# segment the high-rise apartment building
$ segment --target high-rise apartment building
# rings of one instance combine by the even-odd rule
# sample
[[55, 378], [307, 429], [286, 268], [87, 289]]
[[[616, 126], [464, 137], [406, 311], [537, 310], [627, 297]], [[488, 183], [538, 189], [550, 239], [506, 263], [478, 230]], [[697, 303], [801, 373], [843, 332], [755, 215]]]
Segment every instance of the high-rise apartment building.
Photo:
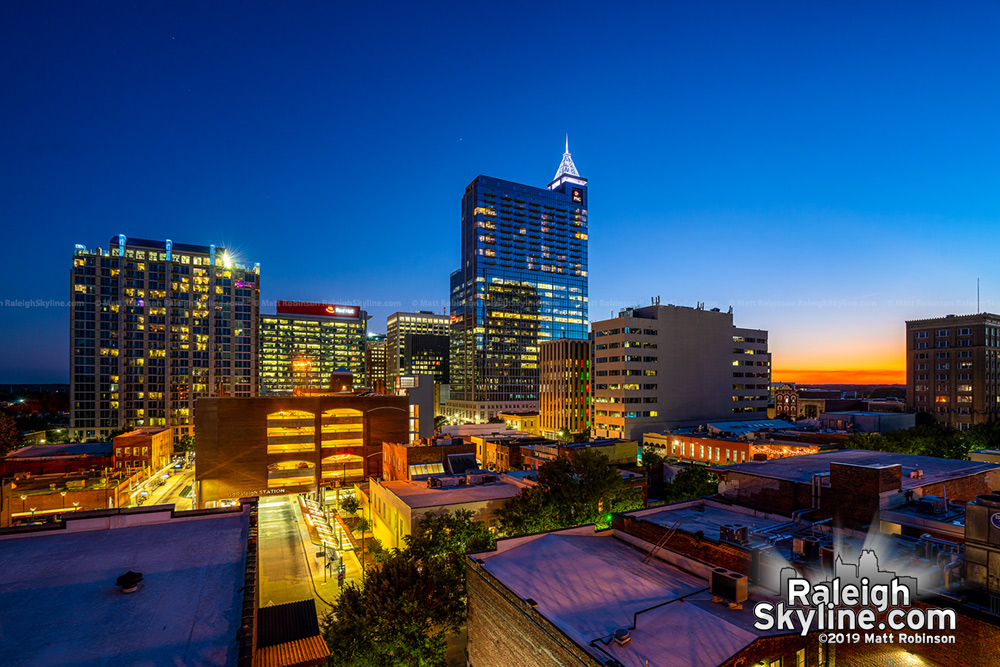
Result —
[[945, 317], [906, 322], [907, 388], [907, 407], [914, 411], [931, 413], [939, 420], [963, 431], [973, 425], [995, 420], [1000, 412], [1000, 379], [1000, 314], [981, 313], [967, 316], [949, 315]]
[[768, 331], [734, 327], [732, 312], [679, 306], [655, 304], [647, 307], [623, 309], [617, 318], [592, 323], [593, 336], [594, 436], [638, 439], [642, 433], [678, 424], [693, 424], [709, 420], [749, 420], [766, 418], [770, 380], [770, 356], [767, 345]]
[[367, 313], [358, 306], [286, 301], [277, 301], [276, 315], [260, 315], [260, 357], [261, 393], [268, 395], [290, 395], [296, 390], [324, 390], [330, 388], [331, 376], [337, 369], [344, 369], [352, 373], [354, 386], [365, 386]]
[[388, 365], [386, 335], [368, 332], [366, 340], [366, 348], [365, 355], [366, 379], [368, 386], [382, 389], [384, 393], [389, 387], [388, 382], [387, 363]]
[[253, 397], [259, 393], [257, 358], [260, 266], [239, 264], [225, 248], [129, 238], [121, 234], [111, 239], [108, 249], [75, 247], [71, 272], [71, 312], [70, 433], [76, 439], [102, 439], [123, 428], [170, 427], [174, 437], [194, 434], [194, 406], [196, 398], [213, 395]]
[[450, 399], [445, 406], [445, 414], [451, 418], [483, 422], [504, 410], [535, 410], [538, 405], [539, 343], [559, 338], [586, 339], [588, 319], [588, 210], [587, 180], [579, 175], [567, 147], [553, 181], [544, 189], [480, 175], [467, 186], [462, 203], [461, 267], [451, 275], [451, 336]]
[[422, 311], [413, 313], [397, 312], [387, 317], [387, 371], [389, 383], [393, 384], [398, 377], [413, 375], [433, 375], [435, 383], [449, 383], [450, 348], [449, 335], [450, 318], [446, 315]]
[[591, 428], [592, 409], [591, 400], [591, 344], [589, 340], [559, 339], [540, 343], [539, 391], [539, 431], [542, 436], [555, 439], [581, 434]]

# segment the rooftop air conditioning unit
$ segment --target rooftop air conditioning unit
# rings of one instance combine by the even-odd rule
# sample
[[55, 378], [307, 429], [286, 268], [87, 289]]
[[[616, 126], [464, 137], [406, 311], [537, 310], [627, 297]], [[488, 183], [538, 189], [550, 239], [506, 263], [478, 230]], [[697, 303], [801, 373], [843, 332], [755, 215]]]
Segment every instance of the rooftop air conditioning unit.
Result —
[[722, 525], [720, 528], [720, 535], [721, 541], [743, 545], [748, 542], [748, 529], [747, 525], [736, 523]]
[[927, 515], [937, 515], [946, 512], [947, 506], [947, 502], [945, 498], [936, 496], [926, 496], [919, 499], [916, 508], [919, 513]]
[[712, 570], [710, 584], [710, 591], [713, 596], [721, 598], [733, 604], [741, 604], [748, 599], [748, 576], [719, 567]]

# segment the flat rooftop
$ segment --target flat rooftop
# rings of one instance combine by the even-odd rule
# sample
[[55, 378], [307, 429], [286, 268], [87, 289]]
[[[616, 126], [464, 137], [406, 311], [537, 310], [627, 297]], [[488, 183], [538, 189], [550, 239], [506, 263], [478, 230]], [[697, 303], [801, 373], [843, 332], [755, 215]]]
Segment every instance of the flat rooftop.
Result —
[[624, 514], [635, 519], [640, 519], [670, 528], [679, 521], [678, 529], [690, 534], [703, 530], [705, 538], [718, 542], [721, 536], [720, 526], [736, 523], [748, 526], [749, 547], [759, 546], [768, 542], [766, 538], [751, 533], [757, 531], [788, 523], [791, 518], [736, 506], [730, 506], [708, 500], [700, 499], [690, 502], [632, 511]]
[[[0, 535], [0, 663], [6, 666], [97, 665], [104, 667], [131, 667], [137, 665], [235, 665], [238, 654], [236, 635], [240, 627], [249, 510], [171, 519], [169, 506], [99, 518], [81, 517], [67, 522], [67, 529]], [[131, 570], [142, 573], [144, 579], [135, 593], [123, 594], [115, 584], [117, 577]], [[135, 525], [107, 528], [112, 521]], [[96, 511], [91, 517], [108, 514]]]
[[113, 448], [112, 442], [104, 443], [73, 443], [32, 445], [21, 448], [11, 453], [6, 457], [11, 459], [52, 457], [63, 456], [69, 457], [111, 455]]
[[[783, 458], [770, 459], [766, 461], [715, 467], [712, 472], [746, 474], [807, 484], [811, 482], [813, 474], [829, 472], [831, 462], [876, 467], [889, 466], [899, 464], [903, 469], [903, 489], [917, 487], [967, 476], [998, 468], [998, 464], [866, 450], [851, 449], [826, 452]], [[910, 479], [907, 473], [918, 468], [923, 471], [923, 478]]]
[[521, 487], [505, 482], [497, 482], [486, 484], [469, 484], [457, 487], [439, 488], [429, 488], [425, 482], [398, 481], [380, 482], [381, 486], [392, 493], [408, 506], [413, 509], [437, 506], [482, 502], [513, 497], [520, 491]]
[[[742, 610], [731, 610], [727, 605], [713, 602], [708, 589], [708, 581], [654, 558], [648, 565], [641, 562], [645, 554], [622, 542], [609, 531], [591, 535], [560, 533], [540, 534], [504, 550], [502, 539], [496, 552], [475, 554], [485, 562], [484, 569], [519, 597], [535, 599], [538, 612], [602, 664], [611, 656], [624, 665], [654, 665], [661, 667], [716, 667], [760, 637], [775, 634], [754, 630], [753, 602], [763, 599], [754, 592]], [[631, 643], [623, 647], [612, 641], [605, 645], [595, 640], [606, 639], [617, 629], [630, 627], [637, 612], [636, 627], [631, 633]], [[641, 611], [662, 603], [669, 603], [650, 611]]]

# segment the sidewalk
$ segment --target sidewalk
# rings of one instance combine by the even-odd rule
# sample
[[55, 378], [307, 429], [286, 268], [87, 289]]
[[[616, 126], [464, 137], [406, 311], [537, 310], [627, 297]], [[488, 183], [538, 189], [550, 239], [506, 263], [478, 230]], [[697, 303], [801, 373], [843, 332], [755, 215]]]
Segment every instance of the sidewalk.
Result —
[[[317, 611], [321, 617], [327, 613], [339, 596], [341, 588], [337, 579], [336, 566], [331, 567], [324, 573], [325, 556], [323, 548], [310, 533], [310, 527], [303, 515], [297, 497], [291, 497], [290, 501], [297, 520], [296, 525], [305, 554], [300, 554], [304, 561], [312, 578], [314, 596], [317, 600]], [[353, 582], [361, 583], [361, 570], [353, 551], [342, 552], [343, 560], [346, 569], [344, 585]]]

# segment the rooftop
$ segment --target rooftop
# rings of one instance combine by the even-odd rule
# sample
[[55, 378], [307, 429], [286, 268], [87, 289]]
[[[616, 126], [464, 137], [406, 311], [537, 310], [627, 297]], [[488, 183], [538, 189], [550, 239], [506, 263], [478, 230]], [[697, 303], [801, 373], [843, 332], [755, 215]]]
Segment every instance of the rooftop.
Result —
[[[996, 464], [886, 452], [852, 449], [818, 453], [791, 457], [770, 459], [766, 461], [739, 464], [713, 468], [714, 473], [737, 473], [810, 484], [814, 473], [829, 473], [831, 462], [876, 467], [900, 464], [903, 469], [903, 488], [923, 486], [975, 474], [1000, 467]], [[910, 471], [917, 468], [923, 470], [923, 478], [911, 479], [907, 476]]]
[[[238, 652], [236, 637], [240, 624], [250, 506], [240, 510], [171, 518], [171, 508], [147, 508], [142, 511], [102, 511], [84, 514], [66, 523], [66, 529], [0, 535], [0, 665], [100, 665], [108, 667], [163, 664], [235, 665]], [[114, 585], [117, 577], [131, 570], [142, 573], [143, 581], [135, 593], [125, 595]]]
[[678, 528], [690, 534], [703, 531], [705, 538], [718, 542], [721, 536], [720, 527], [727, 524], [741, 524], [747, 526], [752, 548], [768, 542], [767, 538], [755, 536], [752, 532], [768, 529], [789, 522], [789, 518], [737, 506], [732, 506], [703, 499], [629, 512], [628, 516], [671, 528], [679, 520]]
[[[538, 603], [535, 610], [603, 664], [610, 656], [625, 665], [655, 664], [662, 667], [712, 667], [722, 663], [760, 637], [771, 634], [754, 630], [753, 604], [745, 604], [741, 611], [712, 601], [706, 580], [657, 559], [643, 565], [644, 552], [631, 548], [608, 531], [598, 534], [547, 533], [527, 538], [517, 538], [517, 544], [505, 549], [501, 539], [496, 552], [475, 554], [485, 562], [484, 570], [521, 598], [531, 598]], [[617, 629], [630, 627], [638, 612], [630, 643], [624, 647], [612, 642], [602, 644]], [[760, 600], [756, 592], [750, 601]]]
[[6, 458], [36, 458], [60, 456], [110, 456], [114, 447], [111, 442], [105, 443], [74, 443], [33, 445], [24, 447], [9, 454]]
[[439, 488], [429, 488], [425, 482], [400, 481], [381, 482], [381, 486], [392, 493], [412, 509], [469, 503], [483, 502], [514, 497], [521, 489], [517, 486], [504, 482], [498, 482], [486, 484], [469, 484], [457, 487]]

